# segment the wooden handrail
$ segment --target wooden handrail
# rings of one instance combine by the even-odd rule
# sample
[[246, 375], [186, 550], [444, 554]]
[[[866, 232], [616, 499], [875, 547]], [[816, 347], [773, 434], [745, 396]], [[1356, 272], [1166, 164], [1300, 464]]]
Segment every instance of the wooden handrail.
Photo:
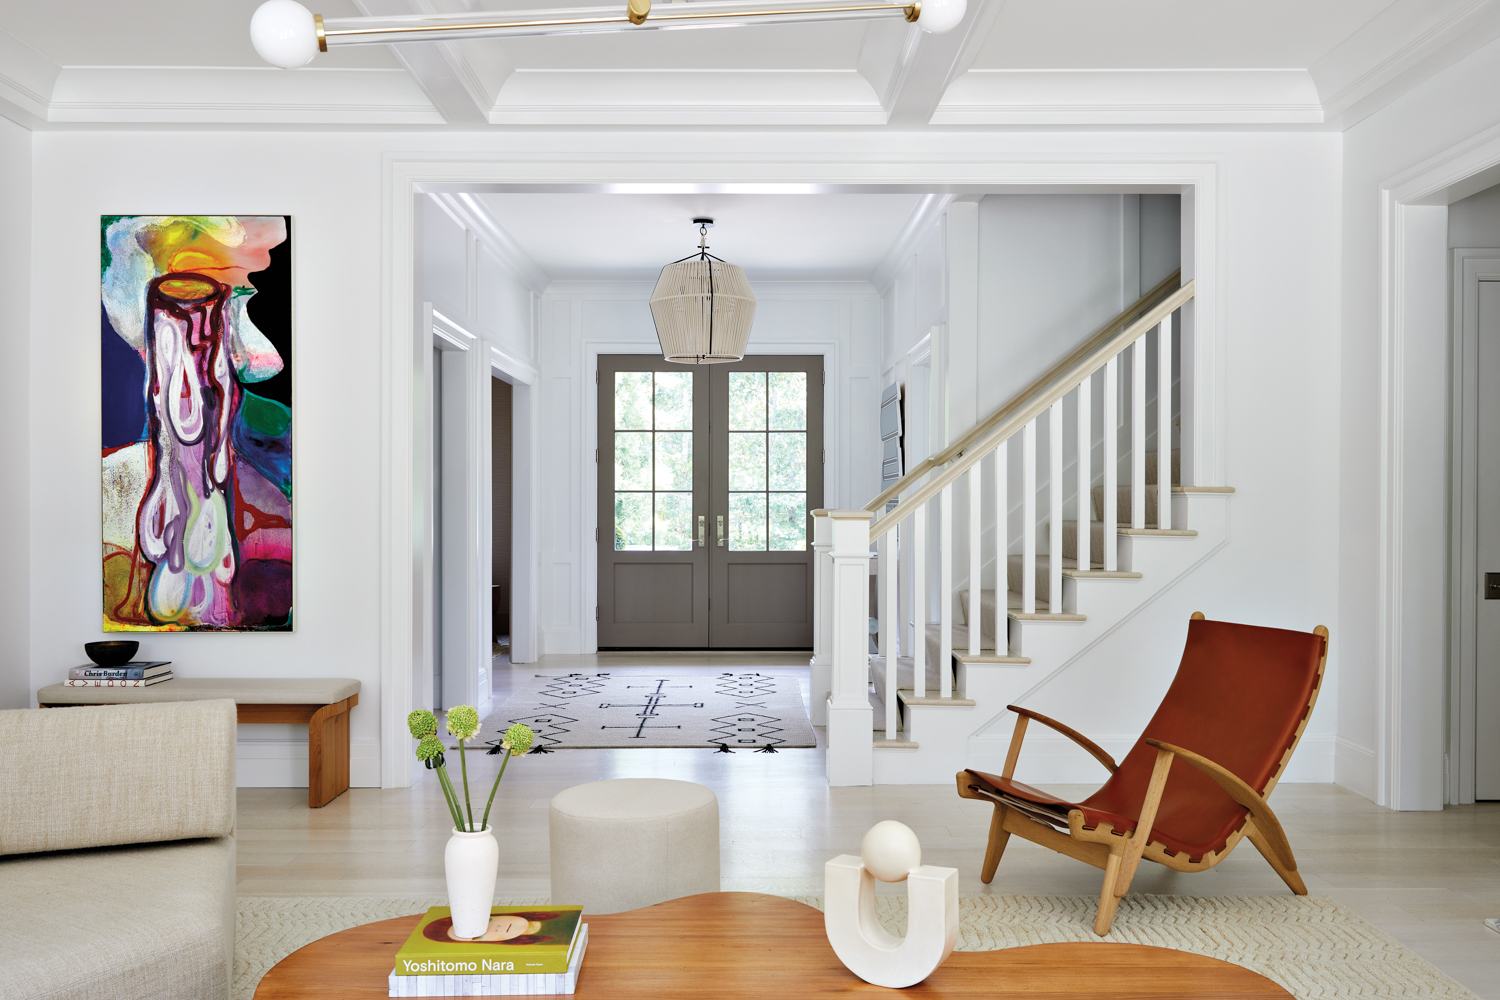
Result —
[[1086, 340], [942, 451], [923, 460], [863, 508], [875, 512], [888, 501], [931, 470], [946, 464], [964, 451], [1009, 414], [1022, 405], [1034, 393], [1046, 387], [1109, 339], [1110, 335], [1127, 325], [1180, 286], [1180, 269], [1173, 272], [1092, 334]]
[[961, 458], [901, 502], [899, 506], [873, 522], [870, 529], [870, 540], [878, 539], [977, 463], [992, 450], [1036, 418], [1134, 341], [1145, 334], [1193, 297], [1196, 283], [1190, 282], [1159, 303], [1056, 380], [1052, 387], [1015, 411], [967, 448]]

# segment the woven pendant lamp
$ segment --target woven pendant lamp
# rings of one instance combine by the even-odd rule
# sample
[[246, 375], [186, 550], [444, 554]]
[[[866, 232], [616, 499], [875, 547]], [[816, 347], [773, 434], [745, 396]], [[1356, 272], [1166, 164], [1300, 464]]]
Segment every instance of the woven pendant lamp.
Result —
[[687, 364], [707, 364], [740, 361], [744, 356], [757, 304], [742, 269], [707, 253], [706, 234], [713, 219], [694, 218], [700, 232], [699, 254], [664, 266], [649, 302], [665, 361]]

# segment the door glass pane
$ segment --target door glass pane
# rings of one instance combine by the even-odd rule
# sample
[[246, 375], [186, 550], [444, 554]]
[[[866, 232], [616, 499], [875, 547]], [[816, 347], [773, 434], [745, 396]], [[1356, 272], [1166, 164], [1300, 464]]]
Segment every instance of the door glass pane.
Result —
[[690, 431], [673, 432], [658, 432], [655, 436], [655, 488], [659, 490], [692, 490], [692, 435]]
[[659, 551], [667, 550], [678, 551], [692, 549], [692, 493], [655, 493], [655, 549]]
[[773, 430], [806, 430], [807, 389], [807, 374], [803, 372], [774, 372], [768, 375], [768, 383], [770, 418], [769, 427]]
[[773, 490], [801, 490], [806, 488], [806, 434], [801, 432], [769, 434], [769, 488]]
[[615, 471], [614, 485], [616, 489], [650, 490], [652, 486], [652, 475], [651, 434], [647, 432], [616, 432], [615, 437], [614, 457]]
[[766, 547], [766, 495], [762, 493], [729, 494], [729, 549], [736, 551], [764, 551]]
[[651, 493], [632, 493], [616, 492], [615, 497], [615, 550], [651, 550], [652, 544]]
[[729, 430], [734, 431], [766, 430], [766, 372], [729, 372]]
[[656, 372], [655, 377], [655, 430], [692, 430], [692, 372]]
[[773, 551], [804, 551], [806, 547], [807, 526], [806, 493], [769, 493], [769, 548]]
[[766, 489], [766, 435], [761, 433], [729, 433], [729, 491], [760, 491]]
[[616, 429], [641, 430], [651, 430], [651, 416], [652, 372], [615, 372], [615, 425]]

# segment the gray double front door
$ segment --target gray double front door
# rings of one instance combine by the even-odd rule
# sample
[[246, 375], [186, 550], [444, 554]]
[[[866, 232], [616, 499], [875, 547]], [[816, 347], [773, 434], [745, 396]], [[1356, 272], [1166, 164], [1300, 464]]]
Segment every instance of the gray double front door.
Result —
[[812, 644], [812, 560], [810, 511], [822, 502], [822, 358], [818, 356], [751, 356], [732, 364], [683, 366], [645, 355], [603, 355], [599, 357], [598, 588], [598, 643], [601, 648], [810, 648]]

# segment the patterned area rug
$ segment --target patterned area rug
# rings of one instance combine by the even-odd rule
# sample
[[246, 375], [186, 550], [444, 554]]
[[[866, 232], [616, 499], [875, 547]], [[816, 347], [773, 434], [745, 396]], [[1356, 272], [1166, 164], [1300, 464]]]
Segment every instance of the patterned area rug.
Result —
[[524, 723], [536, 732], [536, 746], [544, 750], [582, 748], [670, 748], [693, 747], [772, 752], [780, 748], [816, 747], [816, 738], [807, 717], [796, 678], [747, 672], [694, 675], [632, 673], [615, 677], [606, 672], [535, 676], [481, 723], [481, 741], [495, 741], [512, 723]]
[[[1206, 897], [1131, 895], [1122, 899], [1109, 941], [1165, 947], [1218, 958], [1265, 975], [1302, 1000], [1416, 1000], [1474, 1000], [1473, 994], [1436, 968], [1339, 904], [1320, 897]], [[330, 933], [369, 922], [425, 911], [428, 906], [446, 904], [443, 898], [243, 898], [239, 900], [233, 1000], [252, 1000], [255, 987], [269, 968], [296, 949]], [[960, 950], [980, 951], [1054, 942], [1093, 942], [1094, 897], [977, 895], [960, 896]], [[892, 933], [905, 934], [906, 897], [877, 896], [877, 916]], [[542, 905], [548, 900], [533, 898], [497, 898], [497, 905]], [[821, 910], [821, 896], [791, 897]]]

